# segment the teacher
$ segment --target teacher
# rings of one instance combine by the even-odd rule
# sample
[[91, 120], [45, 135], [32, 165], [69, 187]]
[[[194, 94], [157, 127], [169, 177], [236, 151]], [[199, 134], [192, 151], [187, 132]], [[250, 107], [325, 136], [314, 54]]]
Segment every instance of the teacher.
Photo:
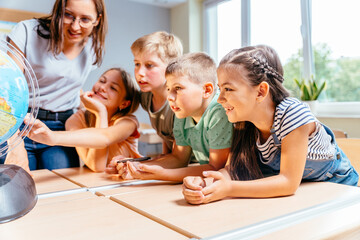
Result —
[[[103, 61], [105, 37], [107, 30], [107, 20], [104, 0], [56, 0], [50, 15], [43, 17], [19, 22], [8, 36], [7, 40], [24, 55], [32, 67], [38, 80], [40, 93], [39, 110], [37, 118], [44, 122], [51, 130], [58, 131], [65, 130], [65, 122], [79, 106], [80, 102], [79, 92], [91, 71], [100, 66]], [[55, 169], [79, 166], [79, 158], [74, 148], [44, 145], [25, 138], [25, 146], [28, 156], [30, 170], [46, 168], [50, 170]]]

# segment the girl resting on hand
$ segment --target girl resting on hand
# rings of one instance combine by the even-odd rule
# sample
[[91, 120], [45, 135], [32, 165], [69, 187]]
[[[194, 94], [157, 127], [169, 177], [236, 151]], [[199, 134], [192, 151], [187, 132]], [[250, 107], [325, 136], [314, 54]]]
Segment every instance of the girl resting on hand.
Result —
[[81, 95], [81, 101], [86, 110], [79, 110], [66, 121], [65, 126], [67, 131], [52, 131], [44, 124], [40, 121], [36, 121], [28, 137], [35, 141], [50, 145], [75, 146], [80, 157], [89, 168], [93, 171], [100, 172], [105, 170], [106, 166], [114, 156], [121, 155], [125, 157], [133, 158], [142, 157], [138, 152], [138, 139], [140, 136], [138, 130], [139, 125], [137, 119], [132, 113], [135, 112], [139, 104], [139, 91], [135, 82], [127, 72], [119, 68], [111, 68], [105, 72], [93, 86], [92, 91], [86, 92]]
[[204, 177], [185, 177], [183, 185], [183, 193], [186, 200], [192, 204], [206, 203], [228, 197], [244, 197], [261, 198], [293, 195], [303, 180], [312, 181], [327, 181], [357, 186], [358, 174], [351, 165], [348, 159], [336, 143], [334, 135], [329, 128], [320, 123], [305, 104], [294, 98], [289, 97], [287, 90], [283, 86], [283, 70], [277, 53], [271, 48], [267, 46], [250, 46], [232, 51], [223, 58], [218, 68], [218, 84], [221, 91], [218, 101], [225, 109], [229, 121], [235, 123], [232, 146], [226, 167], [218, 171], [209, 171], [203, 172]]

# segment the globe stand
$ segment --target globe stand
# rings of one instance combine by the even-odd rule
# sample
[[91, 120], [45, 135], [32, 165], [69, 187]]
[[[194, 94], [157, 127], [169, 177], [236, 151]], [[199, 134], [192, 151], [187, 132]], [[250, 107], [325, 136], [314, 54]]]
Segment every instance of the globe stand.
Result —
[[[39, 89], [37, 79], [31, 66], [24, 56], [13, 46], [4, 40], [0, 40], [0, 157], [5, 155], [11, 151], [20, 144], [30, 131], [36, 119], [38, 111]], [[35, 184], [30, 174], [20, 167], [15, 165], [7, 164], [0, 164], [0, 200], [2, 207], [0, 210], [0, 223], [11, 221], [20, 217], [26, 214], [35, 206], [37, 199]], [[26, 124], [22, 122], [29, 111], [28, 120]]]

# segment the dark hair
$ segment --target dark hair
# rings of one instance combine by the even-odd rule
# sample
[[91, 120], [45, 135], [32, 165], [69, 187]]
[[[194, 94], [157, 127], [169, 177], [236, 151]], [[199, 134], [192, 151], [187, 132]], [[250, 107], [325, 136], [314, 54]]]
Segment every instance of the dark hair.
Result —
[[[113, 115], [109, 121], [114, 121], [119, 118], [135, 112], [138, 108], [140, 101], [140, 91], [137, 84], [136, 83], [128, 72], [121, 68], [111, 68], [109, 69], [103, 73], [103, 75], [108, 72], [113, 70], [118, 72], [123, 82], [124, 87], [126, 92], [125, 96], [125, 100], [129, 100], [131, 102], [129, 106], [125, 108], [120, 110], [120, 109]], [[88, 127], [92, 127], [95, 126], [95, 115], [90, 112], [91, 111], [86, 111], [85, 114], [86, 123]]]
[[[274, 49], [268, 46], [262, 45], [251, 46], [233, 50], [222, 59], [219, 65], [219, 70], [232, 71], [245, 71], [247, 76], [246, 80], [253, 86], [257, 86], [262, 82], [267, 82], [269, 85], [269, 89], [270, 95], [275, 106], [276, 106], [285, 98], [289, 96], [288, 91], [284, 88], [282, 84], [284, 80], [283, 75], [283, 69], [278, 55]], [[249, 180], [261, 178], [263, 176], [258, 163], [259, 159], [259, 152], [256, 146], [256, 141], [258, 134], [257, 128], [250, 122], [244, 121], [235, 123], [234, 126], [233, 140], [230, 152], [230, 159], [229, 172], [232, 179], [237, 180]]]
[[[63, 44], [63, 19], [65, 11], [66, 3], [70, 0], [56, 0], [53, 7], [52, 11], [50, 15], [38, 18], [37, 19], [39, 23], [37, 30], [38, 35], [50, 41], [49, 49], [55, 56], [61, 53]], [[105, 38], [107, 31], [108, 25], [107, 21], [107, 17], [104, 0], [91, 0], [94, 2], [99, 22], [94, 28], [90, 36], [93, 40], [92, 45], [96, 57], [93, 63], [95, 65], [96, 63], [99, 67], [102, 62], [105, 49]]]

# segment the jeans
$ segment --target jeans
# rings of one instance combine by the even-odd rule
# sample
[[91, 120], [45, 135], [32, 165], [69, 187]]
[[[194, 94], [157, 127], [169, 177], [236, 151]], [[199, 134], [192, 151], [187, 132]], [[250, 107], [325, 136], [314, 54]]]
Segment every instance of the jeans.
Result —
[[[79, 167], [79, 158], [75, 148], [73, 147], [51, 146], [35, 142], [30, 139], [26, 137], [24, 140], [26, 151], [27, 149], [30, 170], [43, 169], [50, 169], [48, 170], [56, 169], [74, 167]], [[66, 126], [60, 121], [43, 121], [51, 130], [56, 131], [64, 131]], [[4, 163], [5, 159], [5, 155], [0, 158], [0, 163]], [[22, 130], [23, 126], [20, 127]]]
[[[348, 158], [341, 149], [337, 146], [335, 137], [331, 130], [327, 126], [323, 125], [326, 131], [332, 138], [332, 142], [336, 148], [336, 153], [332, 159], [327, 159], [317, 160], [307, 159], [302, 179], [305, 181], [326, 181], [356, 186], [360, 177], [351, 164]], [[281, 148], [279, 143], [278, 148], [272, 159], [266, 161], [261, 161], [260, 165], [262, 169], [266, 170], [266, 175], [271, 175], [271, 169], [274, 175], [279, 172], [280, 168]], [[278, 141], [276, 136], [273, 135], [274, 141], [276, 145]], [[259, 156], [260, 160], [263, 157]]]

